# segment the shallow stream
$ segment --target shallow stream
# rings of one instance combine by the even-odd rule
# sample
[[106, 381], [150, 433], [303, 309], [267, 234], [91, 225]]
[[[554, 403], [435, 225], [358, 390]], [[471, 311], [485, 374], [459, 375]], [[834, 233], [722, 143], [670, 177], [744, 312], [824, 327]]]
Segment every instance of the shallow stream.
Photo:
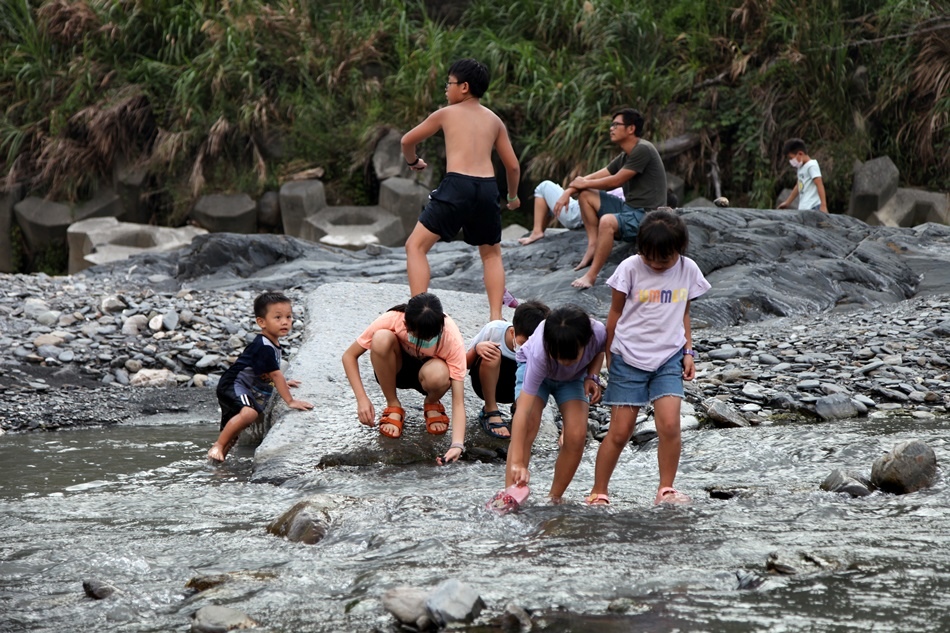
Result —
[[[948, 455], [948, 420], [871, 419], [833, 423], [774, 425], [757, 428], [684, 432], [684, 457], [676, 484], [695, 499], [690, 507], [651, 507], [656, 485], [655, 442], [625, 452], [612, 483], [612, 507], [591, 509], [580, 503], [592, 480], [596, 444], [590, 445], [563, 507], [543, 502], [555, 455], [546, 452], [533, 462], [533, 492], [524, 511], [504, 517], [489, 515], [482, 506], [503, 481], [503, 465], [471, 462], [444, 467], [371, 465], [325, 469], [284, 487], [248, 483], [254, 459], [251, 449], [238, 447], [223, 467], [211, 467], [203, 458], [217, 427], [208, 420], [146, 420], [113, 428], [42, 434], [5, 435], [0, 440], [0, 631], [187, 631], [191, 612], [210, 603], [242, 609], [269, 631], [395, 631], [394, 620], [383, 611], [378, 596], [394, 585], [431, 586], [454, 576], [476, 587], [488, 605], [481, 622], [489, 622], [510, 602], [543, 613], [542, 631], [933, 631], [950, 629], [950, 501], [943, 477], [931, 490], [900, 497], [877, 494], [858, 500], [819, 491], [819, 484], [834, 467], [868, 470], [873, 460], [902, 440], [923, 439], [935, 449], [941, 466]], [[295, 503], [315, 495], [334, 495], [331, 527], [324, 541], [311, 546], [290, 543], [266, 533], [265, 526]], [[772, 551], [791, 561], [820, 560], [820, 568], [803, 564], [797, 576], [767, 575], [764, 564]], [[185, 589], [189, 578], [237, 571], [233, 580], [197, 595]], [[85, 597], [81, 582], [91, 578], [107, 581], [120, 590], [101, 602]], [[737, 575], [755, 570], [767, 580], [757, 589], [738, 589]], [[743, 492], [728, 500], [712, 499], [705, 490], [714, 486]]]

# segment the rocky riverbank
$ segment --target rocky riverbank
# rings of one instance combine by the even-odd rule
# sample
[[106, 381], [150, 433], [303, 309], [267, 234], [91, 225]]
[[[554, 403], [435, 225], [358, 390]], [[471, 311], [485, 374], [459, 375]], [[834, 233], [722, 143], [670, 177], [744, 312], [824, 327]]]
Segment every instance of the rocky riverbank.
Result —
[[[758, 424], [793, 415], [824, 420], [892, 409], [922, 418], [946, 412], [950, 395], [950, 230], [933, 225], [904, 229], [870, 227], [850, 218], [822, 214], [720, 209], [682, 211], [691, 229], [691, 252], [713, 284], [713, 291], [694, 304], [694, 340], [699, 356], [698, 377], [687, 393], [699, 416], [724, 425]], [[287, 358], [293, 360], [307, 317], [307, 296], [324, 283], [357, 281], [405, 284], [404, 253], [379, 246], [352, 253], [282, 237], [220, 234], [199, 237], [191, 247], [176, 253], [141, 256], [67, 277], [0, 275], [0, 345], [7, 351], [0, 365], [0, 430], [19, 431], [113, 423], [154, 412], [196, 409], [215, 420], [214, 377], [230, 364], [256, 330], [249, 308], [256, 291], [282, 287], [294, 301], [299, 324], [286, 342]], [[521, 298], [539, 297], [554, 305], [578, 301], [599, 318], [606, 318], [606, 286], [582, 293], [570, 288], [570, 264], [583, 248], [583, 234], [568, 231], [524, 247], [504, 243], [509, 286]], [[449, 289], [483, 295], [476, 252], [463, 244], [438, 245], [431, 257], [434, 290]], [[466, 315], [463, 335], [473, 336], [485, 315]], [[630, 252], [618, 244], [607, 271]], [[332, 327], [333, 310], [321, 317], [320, 327]], [[345, 292], [334, 301], [352, 301]]]

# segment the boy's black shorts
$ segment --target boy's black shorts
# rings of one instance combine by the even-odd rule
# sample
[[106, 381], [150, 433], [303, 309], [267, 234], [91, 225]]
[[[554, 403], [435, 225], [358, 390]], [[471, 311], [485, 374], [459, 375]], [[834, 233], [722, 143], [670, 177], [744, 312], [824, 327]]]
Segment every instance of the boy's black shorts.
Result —
[[251, 397], [247, 395], [238, 395], [233, 388], [233, 383], [227, 385], [219, 386], [216, 392], [217, 397], [221, 410], [220, 430], [223, 430], [230, 419], [239, 414], [242, 408], [247, 407], [255, 409], [259, 414], [263, 411], [267, 401], [267, 394], [255, 394], [257, 397]]
[[[499, 377], [496, 386], [496, 401], [503, 403], [510, 403], [514, 402], [514, 391], [516, 379], [516, 375], [517, 363], [509, 358], [502, 356]], [[479, 374], [479, 369], [482, 361], [481, 357], [477, 357], [470, 370], [470, 375], [473, 389], [478, 397], [484, 400], [483, 390], [481, 380]]]
[[[402, 354], [402, 365], [396, 376], [396, 385], [397, 389], [413, 389], [422, 394], [427, 395], [425, 391], [422, 387], [418, 376], [421, 369], [425, 363], [433, 359], [432, 357], [418, 358], [404, 352]], [[379, 380], [374, 371], [374, 377], [378, 384]]]
[[493, 245], [501, 242], [501, 210], [499, 204], [499, 191], [494, 177], [476, 177], [448, 172], [438, 188], [430, 193], [429, 201], [419, 218], [419, 222], [428, 230], [438, 235], [442, 241], [452, 241], [462, 229], [464, 241], [472, 246]]

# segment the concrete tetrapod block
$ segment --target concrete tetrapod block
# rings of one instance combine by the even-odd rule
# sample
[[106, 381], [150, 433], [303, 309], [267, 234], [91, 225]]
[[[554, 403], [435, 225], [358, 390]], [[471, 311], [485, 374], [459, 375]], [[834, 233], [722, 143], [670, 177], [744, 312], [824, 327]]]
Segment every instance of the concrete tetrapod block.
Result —
[[[680, 207], [684, 205], [685, 191], [685, 183], [684, 179], [674, 174], [667, 172], [667, 188], [675, 198], [676, 204], [670, 206]], [[673, 201], [668, 198], [668, 204]]]
[[889, 157], [885, 156], [868, 161], [855, 168], [851, 197], [847, 214], [865, 220], [873, 213], [883, 207], [897, 191], [899, 174], [897, 167]]
[[257, 203], [246, 194], [214, 194], [200, 197], [191, 212], [192, 219], [200, 226], [211, 232], [224, 232], [250, 234], [257, 232]]
[[125, 259], [132, 255], [143, 252], [162, 252], [180, 248], [188, 244], [198, 235], [208, 233], [203, 229], [191, 226], [172, 228], [119, 222], [114, 218], [92, 218], [75, 223], [69, 227], [67, 234], [69, 249], [69, 273], [73, 274], [90, 266]]
[[16, 218], [29, 248], [34, 251], [57, 242], [62, 243], [66, 241], [67, 228], [75, 222], [94, 217], [116, 216], [122, 211], [119, 197], [110, 189], [104, 189], [91, 200], [76, 207], [31, 196], [14, 205]]
[[401, 142], [402, 134], [392, 128], [377, 142], [372, 159], [373, 167], [377, 178], [382, 181], [395, 177], [409, 178], [412, 173], [402, 153]]
[[401, 220], [406, 238], [411, 234], [418, 220], [419, 216], [427, 202], [430, 193], [429, 189], [412, 180], [404, 178], [390, 178], [381, 183], [379, 201], [379, 206], [397, 215]]
[[950, 196], [946, 193], [939, 193], [907, 188], [898, 188], [896, 194], [890, 198], [884, 206], [875, 214], [880, 223], [885, 226], [913, 227], [930, 222], [941, 224], [950, 224]]
[[16, 187], [8, 191], [0, 192], [0, 273], [14, 273], [13, 246], [11, 237], [14, 215], [14, 205], [22, 199], [23, 187]]
[[324, 186], [320, 180], [303, 180], [285, 183], [281, 187], [279, 193], [279, 206], [285, 235], [309, 239], [302, 233], [304, 220], [327, 207]]
[[394, 246], [404, 243], [406, 236], [400, 218], [379, 206], [329, 207], [304, 221], [301, 238], [333, 246], [354, 249], [360, 249], [369, 244], [381, 244], [387, 246]]
[[136, 223], [147, 223], [150, 218], [150, 212], [143, 199], [147, 183], [147, 169], [126, 165], [116, 167], [114, 181], [117, 194], [121, 202], [122, 212], [117, 216], [120, 221]]

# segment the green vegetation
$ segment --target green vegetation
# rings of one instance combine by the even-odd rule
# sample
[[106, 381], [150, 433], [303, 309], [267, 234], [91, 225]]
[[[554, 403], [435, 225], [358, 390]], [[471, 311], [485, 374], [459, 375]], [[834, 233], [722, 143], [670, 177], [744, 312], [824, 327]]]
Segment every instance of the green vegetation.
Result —
[[[656, 141], [692, 132], [701, 140], [672, 166], [694, 192], [710, 196], [709, 161], [718, 163], [724, 192], [737, 204], [771, 206], [778, 191], [794, 178], [779, 150], [786, 137], [803, 136], [822, 165], [833, 210], [846, 208], [853, 161], [888, 154], [897, 162], [905, 185], [950, 190], [950, 11], [946, 0], [472, 0], [457, 25], [431, 21], [421, 1], [391, 0], [192, 0], [6, 0], [0, 9], [0, 164], [8, 182], [24, 182], [34, 191], [73, 198], [87, 197], [120, 161], [146, 163], [161, 194], [159, 216], [165, 223], [180, 223], [194, 196], [204, 191], [244, 191], [255, 196], [297, 171], [322, 165], [332, 200], [361, 202], [371, 197], [372, 184], [363, 172], [374, 140], [386, 126], [406, 130], [444, 102], [443, 85], [450, 62], [469, 55], [488, 63], [493, 81], [484, 103], [504, 117], [529, 179], [560, 178], [604, 164], [613, 151], [606, 139], [609, 112], [618, 105], [638, 106], [648, 117], [646, 136]], [[426, 155], [435, 156], [441, 143], [433, 142]]]

